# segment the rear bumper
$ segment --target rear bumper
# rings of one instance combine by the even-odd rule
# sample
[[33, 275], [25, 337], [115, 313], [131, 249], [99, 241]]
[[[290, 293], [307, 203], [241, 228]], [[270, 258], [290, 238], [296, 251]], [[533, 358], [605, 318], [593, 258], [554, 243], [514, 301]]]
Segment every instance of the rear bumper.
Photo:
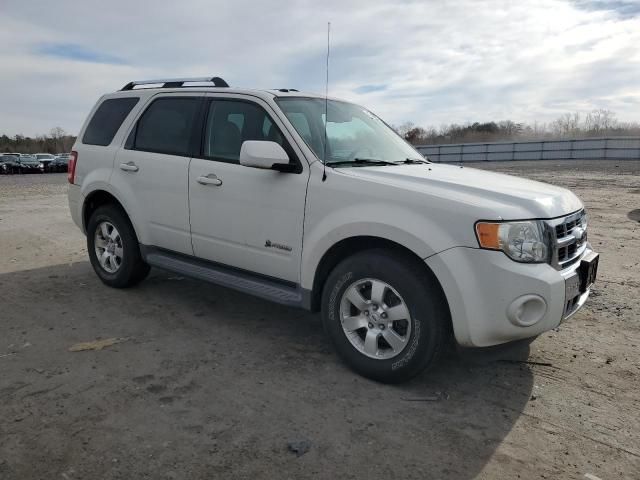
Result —
[[[514, 262], [501, 252], [461, 247], [457, 247], [428, 258], [426, 262], [440, 281], [450, 307], [454, 333], [457, 341], [461, 346], [478, 347], [490, 346], [535, 336], [558, 326], [562, 320], [576, 313], [584, 304], [589, 294], [588, 290], [582, 294], [570, 312], [566, 311], [565, 278], [577, 268], [579, 263], [566, 271], [561, 272], [546, 264], [526, 264]], [[592, 251], [588, 246], [585, 255]]]
[[71, 184], [70, 183], [68, 191], [68, 202], [71, 216], [73, 221], [80, 229], [84, 233], [85, 233], [83, 221], [83, 213], [84, 197], [81, 192], [80, 186]]

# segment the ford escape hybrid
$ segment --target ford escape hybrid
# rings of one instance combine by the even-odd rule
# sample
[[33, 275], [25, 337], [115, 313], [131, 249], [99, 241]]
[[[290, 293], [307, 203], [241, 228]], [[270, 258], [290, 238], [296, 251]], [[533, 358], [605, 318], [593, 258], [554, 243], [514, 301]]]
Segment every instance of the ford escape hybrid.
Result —
[[322, 312], [323, 324], [338, 353], [356, 372], [379, 381], [396, 382], [410, 378], [434, 362], [451, 334], [463, 346], [488, 346], [535, 336], [557, 326], [583, 306], [596, 275], [598, 260], [587, 239], [587, 217], [582, 202], [569, 190], [515, 177], [455, 166], [430, 163], [366, 108], [350, 103], [286, 89], [265, 91], [232, 89], [220, 77], [132, 82], [98, 101], [78, 136], [69, 165], [69, 205], [73, 219], [86, 235], [90, 260], [101, 281], [118, 289], [139, 283], [153, 266], [215, 283], [284, 304]]

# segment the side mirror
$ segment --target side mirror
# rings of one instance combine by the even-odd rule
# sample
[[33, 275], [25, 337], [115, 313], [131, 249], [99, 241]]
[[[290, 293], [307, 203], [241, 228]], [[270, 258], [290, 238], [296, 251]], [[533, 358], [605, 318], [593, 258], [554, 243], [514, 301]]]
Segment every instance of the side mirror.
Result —
[[270, 141], [263, 141], [247, 140], [242, 143], [239, 158], [239, 163], [244, 166], [265, 169], [273, 169], [283, 171], [288, 170], [290, 160], [286, 152], [278, 143]]

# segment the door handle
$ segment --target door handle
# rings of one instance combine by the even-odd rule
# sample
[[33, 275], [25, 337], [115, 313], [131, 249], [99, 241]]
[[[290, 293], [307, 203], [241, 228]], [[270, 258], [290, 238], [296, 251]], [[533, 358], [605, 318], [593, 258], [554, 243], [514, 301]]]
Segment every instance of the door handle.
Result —
[[218, 178], [215, 174], [209, 174], [205, 176], [201, 176], [197, 177], [197, 182], [203, 185], [208, 185], [219, 186], [223, 184], [222, 180]]
[[131, 161], [127, 163], [121, 163], [120, 165], [120, 169], [124, 171], [136, 172], [140, 169], [139, 168], [134, 162]]

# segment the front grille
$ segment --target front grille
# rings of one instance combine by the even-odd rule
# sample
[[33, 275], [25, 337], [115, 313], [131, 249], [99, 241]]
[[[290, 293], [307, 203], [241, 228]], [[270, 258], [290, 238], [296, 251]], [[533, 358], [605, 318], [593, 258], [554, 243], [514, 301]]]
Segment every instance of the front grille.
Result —
[[546, 221], [549, 227], [552, 248], [550, 262], [552, 266], [558, 270], [563, 270], [578, 262], [583, 253], [586, 248], [587, 242], [587, 233], [586, 214], [583, 210], [561, 218]]

